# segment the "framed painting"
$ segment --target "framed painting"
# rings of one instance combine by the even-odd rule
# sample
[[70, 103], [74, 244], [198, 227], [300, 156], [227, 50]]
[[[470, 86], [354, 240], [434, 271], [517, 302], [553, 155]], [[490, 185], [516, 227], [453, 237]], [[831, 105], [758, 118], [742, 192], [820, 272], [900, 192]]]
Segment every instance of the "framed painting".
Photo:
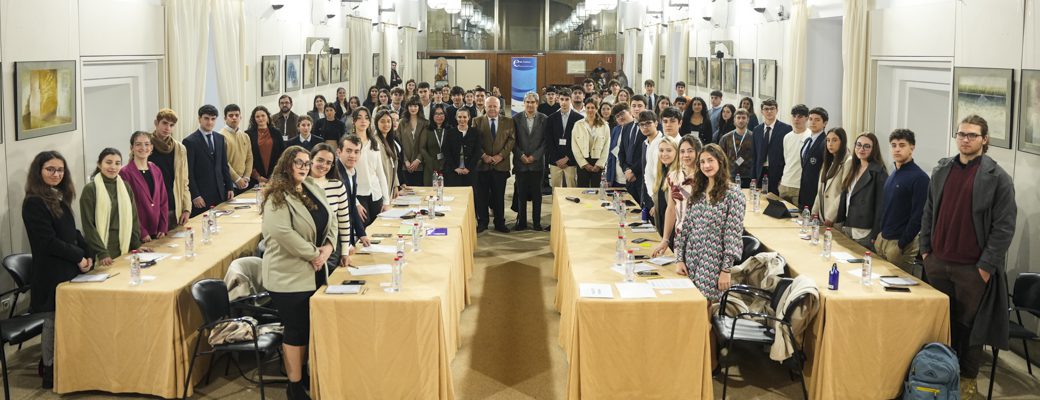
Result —
[[709, 62], [710, 64], [710, 83], [709, 88], [715, 90], [722, 90], [723, 87], [722, 82], [722, 60], [718, 58], [712, 57]]
[[745, 96], [754, 96], [754, 83], [755, 79], [754, 70], [754, 59], [738, 59], [738, 94]]
[[285, 59], [285, 91], [287, 92], [300, 90], [301, 86], [301, 55], [287, 55]]
[[14, 87], [16, 140], [23, 140], [71, 131], [77, 129], [76, 61], [14, 62], [15, 85]]
[[340, 66], [341, 76], [341, 82], [349, 82], [349, 78], [350, 54], [341, 54]]
[[688, 86], [697, 86], [697, 62], [696, 57], [689, 57], [688, 60], [687, 71], [687, 75], [685, 79]]
[[708, 86], [708, 61], [707, 57], [696, 57], [696, 80], [694, 85], [705, 88], [709, 87]]
[[777, 64], [776, 60], [766, 59], [759, 59], [759, 84], [758, 86], [759, 98], [763, 100], [768, 99], [776, 99], [777, 91], [776, 83], [777, 81]]
[[280, 63], [280, 56], [276, 55], [271, 56], [262, 56], [261, 63], [261, 96], [268, 96], [278, 94], [281, 86], [279, 65]]
[[663, 81], [665, 79], [666, 73], [666, 56], [662, 55], [659, 60], [659, 79]]
[[342, 54], [336, 54], [332, 56], [330, 68], [330, 83], [337, 83], [342, 82], [341, 63], [342, 58]]
[[985, 118], [989, 126], [989, 144], [996, 147], [1011, 148], [1011, 138], [1013, 69], [1008, 69], [957, 67], [954, 70], [954, 97], [955, 101], [952, 125], [956, 131], [960, 121], [969, 115], [975, 114]]
[[330, 77], [331, 55], [327, 54], [318, 54], [318, 68], [317, 85], [319, 86], [326, 85], [330, 83]]
[[642, 54], [638, 54], [637, 59], [637, 74], [642, 74], [643, 72], [643, 56]]
[[303, 88], [312, 88], [316, 86], [316, 79], [317, 55], [313, 54], [304, 54], [303, 57], [303, 77], [302, 75]]
[[1040, 154], [1040, 70], [1031, 70], [1023, 69], [1021, 72], [1019, 98], [1019, 150], [1034, 154]]
[[381, 65], [380, 64], [380, 54], [376, 53], [372, 55], [372, 77], [377, 78], [380, 74]]
[[736, 94], [737, 90], [738, 66], [737, 59], [727, 58], [722, 61], [723, 92]]

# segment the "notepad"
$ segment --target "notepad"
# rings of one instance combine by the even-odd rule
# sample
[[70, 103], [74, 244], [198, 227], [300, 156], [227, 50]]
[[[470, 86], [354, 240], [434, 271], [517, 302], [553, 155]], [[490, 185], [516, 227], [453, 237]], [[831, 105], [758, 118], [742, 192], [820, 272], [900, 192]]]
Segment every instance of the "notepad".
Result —
[[330, 285], [326, 287], [325, 293], [330, 294], [359, 294], [363, 286], [361, 285]]
[[915, 286], [919, 283], [911, 279], [897, 276], [884, 276], [880, 277], [880, 284], [887, 286]]
[[646, 282], [655, 289], [691, 289], [695, 287], [691, 280], [678, 278], [679, 279], [652, 279]]
[[[138, 255], [141, 261], [143, 262], [158, 261], [170, 256], [170, 253], [161, 253], [157, 252], [147, 253], [139, 252]], [[129, 255], [123, 258], [127, 260], [131, 260], [132, 256], [133, 255]]]
[[361, 247], [358, 251], [362, 253], [377, 254], [396, 254], [396, 246], [374, 244], [367, 247]]
[[347, 268], [348, 272], [349, 272], [354, 276], [363, 276], [372, 275], [389, 274], [392, 272], [390, 264], [376, 264], [374, 265], [364, 266], [360, 266], [352, 268]]
[[257, 204], [257, 199], [255, 198], [235, 198], [227, 202], [228, 204], [235, 205], [249, 205], [249, 204], [253, 205]]
[[658, 257], [648, 260], [647, 262], [658, 266], [662, 266], [670, 264], [676, 261], [676, 257], [672, 256], [662, 256]]
[[657, 298], [656, 294], [653, 289], [653, 287], [645, 283], [638, 283], [635, 282], [631, 283], [615, 283], [621, 299]]
[[94, 274], [81, 274], [72, 279], [71, 282], [78, 283], [102, 282], [108, 279], [110, 275], [107, 273], [96, 273]]
[[447, 228], [443, 227], [441, 228], [434, 228], [426, 229], [426, 236], [447, 236], [448, 232]]
[[579, 283], [579, 296], [585, 298], [606, 298], [613, 299], [614, 295], [612, 290], [610, 284], [586, 283]]
[[396, 208], [381, 213], [377, 216], [385, 218], [392, 218], [399, 219], [410, 212], [412, 212], [412, 210], [405, 208]]

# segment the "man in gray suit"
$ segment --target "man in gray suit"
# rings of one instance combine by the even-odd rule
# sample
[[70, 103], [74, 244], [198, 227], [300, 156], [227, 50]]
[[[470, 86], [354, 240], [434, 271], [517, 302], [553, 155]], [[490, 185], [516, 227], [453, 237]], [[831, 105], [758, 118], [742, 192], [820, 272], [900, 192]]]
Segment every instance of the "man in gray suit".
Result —
[[515, 126], [516, 138], [516, 144], [513, 148], [513, 170], [515, 177], [514, 199], [516, 199], [517, 213], [517, 222], [514, 230], [518, 231], [527, 229], [526, 206], [527, 200], [531, 200], [533, 205], [532, 212], [533, 230], [543, 230], [540, 223], [541, 205], [541, 181], [544, 174], [544, 158], [546, 146], [544, 132], [548, 116], [536, 111], [539, 104], [539, 96], [534, 92], [528, 92], [524, 98], [525, 111], [513, 117]]

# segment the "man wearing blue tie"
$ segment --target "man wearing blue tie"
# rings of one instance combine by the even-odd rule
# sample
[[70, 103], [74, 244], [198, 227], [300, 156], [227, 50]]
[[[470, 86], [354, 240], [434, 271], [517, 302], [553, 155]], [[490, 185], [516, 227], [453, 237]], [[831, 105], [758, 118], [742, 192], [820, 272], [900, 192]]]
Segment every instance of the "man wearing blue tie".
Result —
[[757, 179], [760, 185], [763, 183], [763, 178], [768, 176], [768, 192], [779, 195], [779, 185], [785, 167], [784, 150], [784, 136], [792, 131], [792, 126], [777, 120], [778, 105], [774, 99], [763, 100], [761, 107], [761, 111], [764, 118], [762, 123], [755, 127], [753, 131], [753, 178]]
[[233, 197], [233, 184], [227, 160], [226, 145], [223, 137], [213, 131], [218, 115], [217, 109], [211, 105], [204, 105], [198, 111], [199, 128], [193, 133], [185, 138], [182, 142], [186, 149], [189, 178], [189, 189], [192, 199], [192, 216], [197, 215]]
[[610, 147], [607, 166], [607, 179], [613, 187], [627, 187], [630, 178], [635, 179], [632, 175], [626, 176], [625, 171], [620, 162], [620, 157], [622, 146], [622, 142], [631, 142], [638, 131], [633, 121], [628, 103], [620, 103], [612, 106], [611, 115], [617, 124], [611, 131]]
[[802, 167], [801, 182], [798, 199], [801, 204], [797, 204], [800, 209], [806, 207], [812, 208], [816, 198], [819, 185], [819, 176], [823, 161], [824, 152], [826, 151], [824, 133], [828, 119], [828, 113], [824, 108], [816, 107], [809, 111], [809, 119], [810, 137], [806, 139], [801, 151], [801, 163]]
[[475, 201], [478, 233], [487, 229], [489, 224], [489, 207], [493, 212], [495, 230], [502, 233], [509, 233], [504, 217], [504, 200], [506, 184], [511, 171], [511, 153], [515, 143], [515, 126], [512, 118], [500, 114], [500, 103], [498, 97], [490, 96], [485, 99], [485, 115], [473, 120], [473, 128], [477, 130], [482, 152], [481, 161], [477, 167], [478, 175], [475, 189]]

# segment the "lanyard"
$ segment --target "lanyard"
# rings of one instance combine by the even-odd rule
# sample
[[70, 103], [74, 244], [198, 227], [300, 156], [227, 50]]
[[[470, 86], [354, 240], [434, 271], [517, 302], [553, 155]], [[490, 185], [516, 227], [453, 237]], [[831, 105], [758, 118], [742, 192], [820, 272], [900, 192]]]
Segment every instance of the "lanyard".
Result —
[[732, 144], [734, 148], [734, 154], [738, 156], [739, 152], [738, 147], [742, 147], [742, 142], [746, 139], [747, 135], [746, 132], [745, 134], [741, 136], [741, 140], [738, 146], [737, 142], [735, 138], [732, 139]]
[[439, 150], [442, 146], [444, 129], [442, 128], [440, 129], [434, 129], [435, 136], [438, 146]]

